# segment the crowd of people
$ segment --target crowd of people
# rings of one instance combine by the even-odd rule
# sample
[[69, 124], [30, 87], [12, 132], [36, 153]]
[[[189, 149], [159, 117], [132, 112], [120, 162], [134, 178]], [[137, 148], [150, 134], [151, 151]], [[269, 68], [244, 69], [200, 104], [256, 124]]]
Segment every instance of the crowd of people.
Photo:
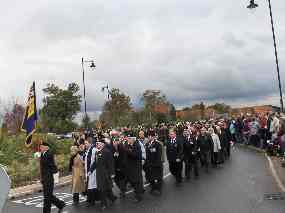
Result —
[[[160, 196], [162, 192], [164, 162], [168, 162], [169, 171], [175, 179], [177, 186], [181, 185], [183, 180], [188, 181], [192, 178], [199, 179], [200, 172], [208, 173], [211, 168], [219, 168], [231, 155], [231, 148], [234, 143], [250, 144], [262, 148], [266, 148], [269, 141], [283, 141], [283, 123], [279, 114], [275, 114], [238, 116], [234, 119], [212, 119], [207, 121], [187, 122], [182, 122], [156, 125], [151, 127], [138, 126], [104, 130], [95, 130], [83, 132], [74, 136], [74, 144], [71, 148], [70, 169], [72, 173], [72, 189], [74, 206], [79, 203], [80, 194], [86, 196], [88, 205], [93, 206], [96, 201], [100, 201], [103, 210], [114, 203], [118, 198], [124, 199], [128, 188], [134, 188], [134, 202], [142, 202], [145, 191], [144, 183], [150, 183], [150, 193], [155, 196]], [[65, 205], [54, 197], [50, 188], [44, 195], [44, 212], [48, 212], [52, 203], [58, 207], [60, 213]], [[46, 168], [42, 173], [55, 169], [54, 160], [50, 160], [52, 154], [46, 148], [48, 144], [43, 143], [41, 150], [43, 160], [46, 152], [50, 153], [48, 165], [53, 169]], [[115, 196], [113, 189], [114, 184], [119, 188], [120, 194]], [[46, 188], [52, 187], [53, 181], [49, 176]]]

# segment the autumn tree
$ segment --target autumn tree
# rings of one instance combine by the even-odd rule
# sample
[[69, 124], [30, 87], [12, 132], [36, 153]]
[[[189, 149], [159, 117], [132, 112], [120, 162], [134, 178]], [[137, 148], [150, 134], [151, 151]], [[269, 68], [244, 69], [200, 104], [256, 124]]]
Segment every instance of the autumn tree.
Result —
[[132, 106], [130, 97], [125, 94], [118, 89], [117, 88], [113, 88], [110, 92], [110, 100], [109, 100], [104, 104], [102, 113], [100, 117], [100, 119], [106, 127], [107, 126], [111, 127], [110, 126], [114, 127], [127, 125], [131, 122], [132, 118]]
[[3, 121], [4, 125], [8, 131], [8, 132], [13, 134], [17, 134], [21, 132], [21, 128], [24, 115], [25, 111], [25, 109], [22, 105], [15, 103], [11, 110], [8, 110], [7, 108], [5, 115], [4, 113], [4, 117]]
[[148, 120], [149, 123], [160, 122], [160, 121], [165, 122], [171, 119], [170, 117], [171, 105], [168, 101], [165, 95], [159, 90], [146, 90], [143, 94], [141, 98], [142, 103], [143, 101], [145, 114], [147, 114]]
[[223, 103], [216, 103], [213, 105], [208, 106], [208, 109], [212, 109], [216, 111], [216, 112], [220, 114], [229, 113], [231, 111], [231, 107], [230, 106]]

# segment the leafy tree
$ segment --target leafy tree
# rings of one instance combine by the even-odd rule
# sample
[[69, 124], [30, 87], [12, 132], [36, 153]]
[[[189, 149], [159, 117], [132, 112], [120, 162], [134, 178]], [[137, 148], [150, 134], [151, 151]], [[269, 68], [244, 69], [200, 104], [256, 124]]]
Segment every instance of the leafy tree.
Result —
[[205, 110], [206, 108], [203, 102], [201, 102], [199, 106], [199, 108], [201, 112], [201, 118], [204, 119], [205, 117]]
[[208, 107], [210, 109], [214, 109], [216, 112], [221, 114], [228, 113], [230, 112], [231, 108], [230, 106], [223, 103], [215, 103], [215, 104]]
[[81, 95], [78, 95], [79, 89], [78, 84], [74, 83], [70, 83], [66, 89], [62, 89], [57, 86], [53, 84], [48, 84], [46, 88], [42, 89], [46, 96], [43, 100], [44, 105], [40, 113], [43, 126], [43, 129], [54, 132], [59, 133], [71, 131], [77, 125], [73, 123], [76, 113], [80, 111]]
[[125, 94], [118, 89], [117, 88], [113, 88], [110, 92], [110, 100], [109, 100], [105, 103], [103, 107], [103, 111], [100, 117], [100, 119], [104, 125], [105, 126], [110, 126], [114, 127], [127, 125], [131, 122], [131, 118], [132, 106], [130, 97]]
[[170, 120], [172, 121], [176, 121], [176, 109], [174, 105], [172, 103], [170, 106]]

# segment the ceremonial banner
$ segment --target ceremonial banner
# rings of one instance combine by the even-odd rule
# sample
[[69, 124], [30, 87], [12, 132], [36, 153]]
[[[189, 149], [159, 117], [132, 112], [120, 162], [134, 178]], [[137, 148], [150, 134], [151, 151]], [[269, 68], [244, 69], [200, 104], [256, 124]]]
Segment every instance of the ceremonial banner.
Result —
[[26, 132], [26, 142], [25, 140], [26, 146], [30, 146], [32, 143], [32, 136], [36, 129], [36, 123], [38, 118], [37, 116], [36, 99], [35, 86], [35, 82], [33, 82], [33, 84], [29, 92], [28, 100], [23, 121], [22, 126], [22, 130]]

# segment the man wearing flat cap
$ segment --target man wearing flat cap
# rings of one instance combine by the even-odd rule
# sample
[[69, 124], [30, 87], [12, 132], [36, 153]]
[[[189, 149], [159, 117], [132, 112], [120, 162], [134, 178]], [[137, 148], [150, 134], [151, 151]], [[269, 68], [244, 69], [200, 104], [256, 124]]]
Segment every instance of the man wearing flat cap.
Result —
[[46, 142], [42, 142], [40, 146], [41, 155], [40, 160], [40, 164], [41, 182], [43, 186], [44, 202], [43, 213], [50, 213], [51, 211], [51, 206], [52, 204], [56, 206], [59, 209], [58, 212], [61, 213], [66, 205], [65, 202], [60, 200], [53, 195], [54, 185], [54, 179], [53, 175], [58, 172], [57, 166], [55, 164], [54, 157], [53, 153], [49, 150], [50, 145]]

